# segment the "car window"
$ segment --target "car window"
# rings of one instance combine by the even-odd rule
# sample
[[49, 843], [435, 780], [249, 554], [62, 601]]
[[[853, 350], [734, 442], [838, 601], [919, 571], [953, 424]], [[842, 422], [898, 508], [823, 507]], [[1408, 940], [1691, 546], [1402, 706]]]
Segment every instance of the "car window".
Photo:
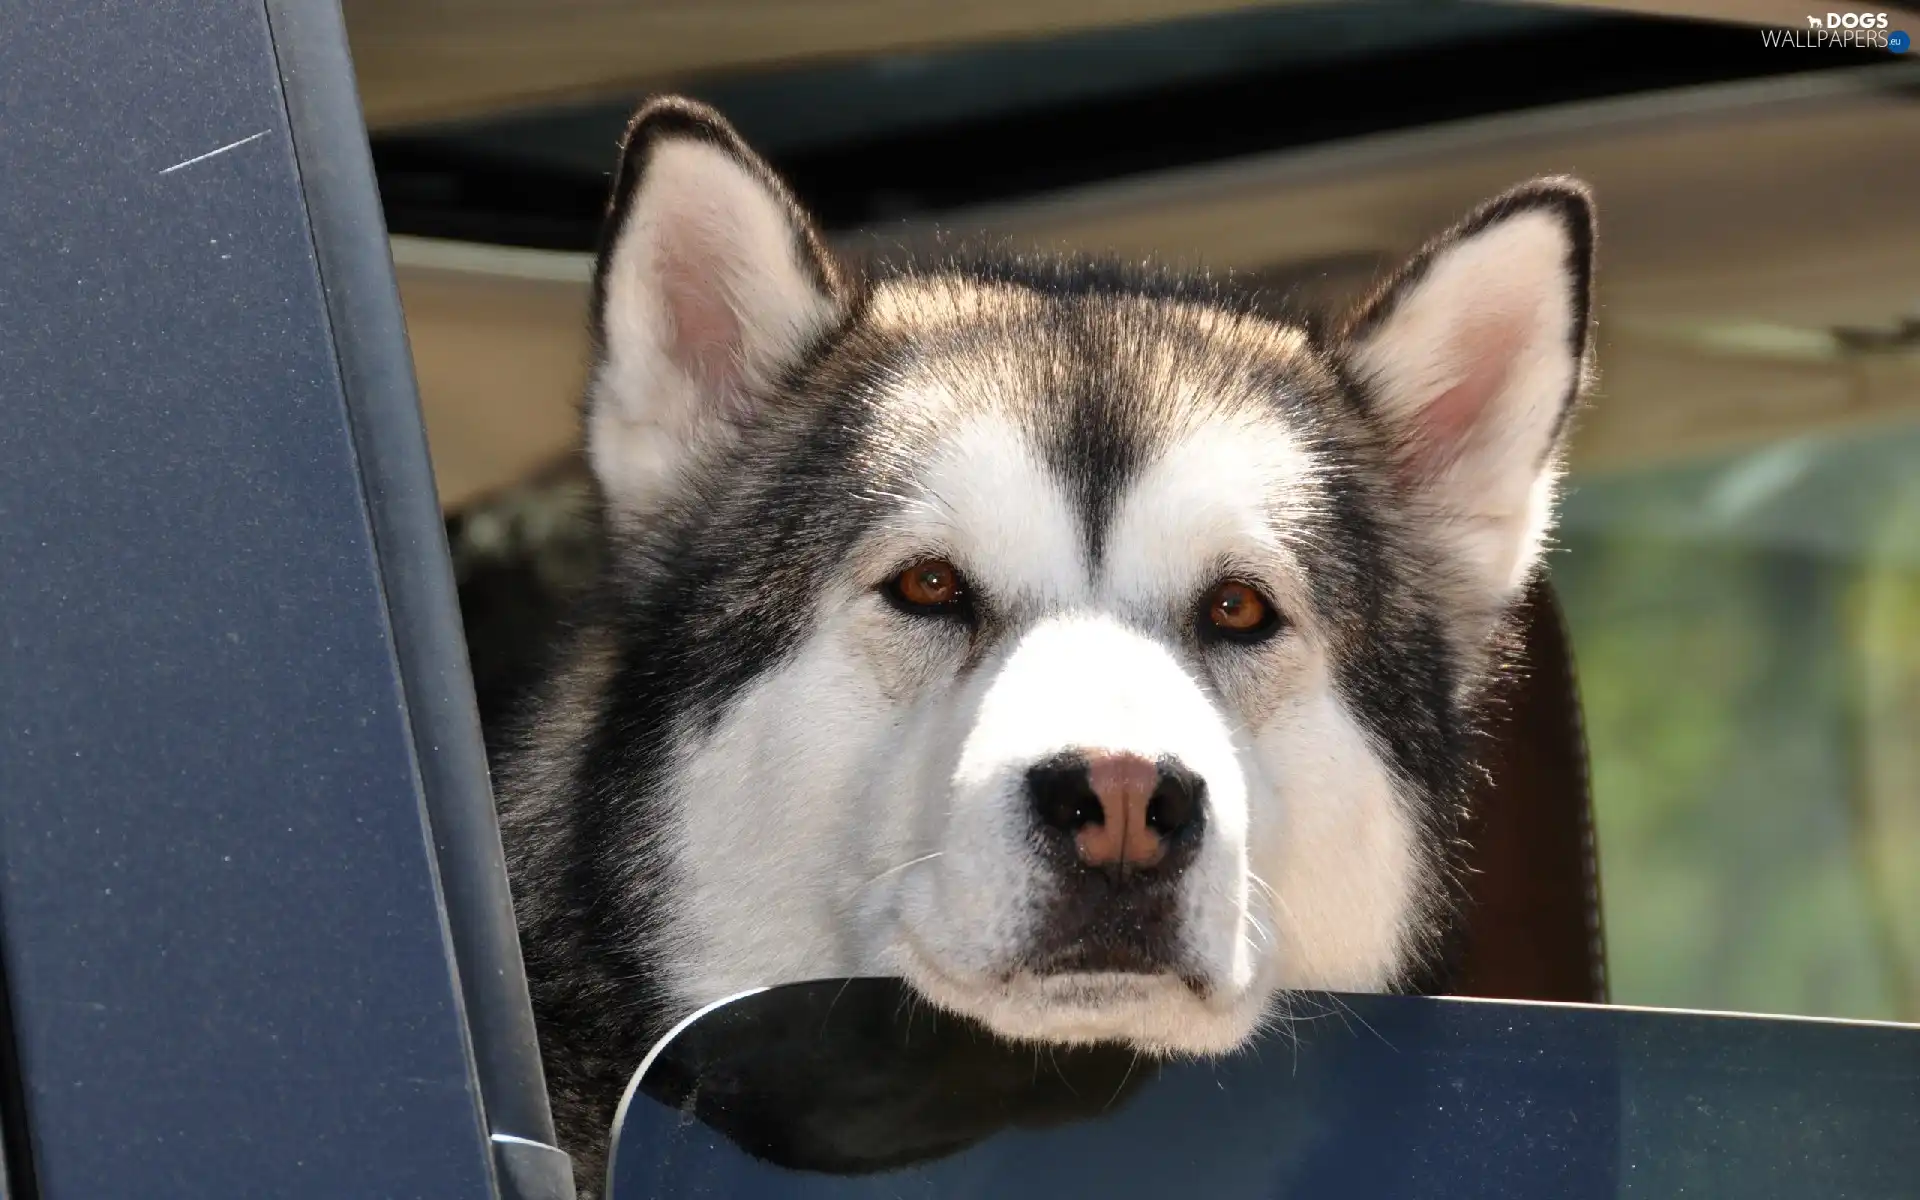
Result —
[[1920, 1021], [1920, 615], [1920, 427], [1909, 419], [1854, 433], [1789, 438], [1663, 467], [1576, 478], [1553, 570], [1573, 629], [1592, 753], [1614, 995], [1636, 1003]]

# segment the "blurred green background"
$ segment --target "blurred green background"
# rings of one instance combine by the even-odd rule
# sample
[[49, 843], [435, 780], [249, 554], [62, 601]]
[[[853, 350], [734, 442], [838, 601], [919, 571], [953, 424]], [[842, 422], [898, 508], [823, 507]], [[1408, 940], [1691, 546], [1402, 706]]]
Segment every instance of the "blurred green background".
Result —
[[1554, 569], [1572, 628], [1589, 725], [1613, 995], [1617, 1003], [1920, 1021], [1920, 430], [1885, 431], [1776, 443], [1749, 453], [1622, 475], [1573, 480]]

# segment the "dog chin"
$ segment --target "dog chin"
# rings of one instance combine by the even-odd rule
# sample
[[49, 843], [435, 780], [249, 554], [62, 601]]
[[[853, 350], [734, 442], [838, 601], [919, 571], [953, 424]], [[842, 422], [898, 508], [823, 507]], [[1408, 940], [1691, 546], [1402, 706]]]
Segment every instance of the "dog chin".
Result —
[[1228, 1053], [1243, 1045], [1259, 1029], [1266, 1007], [1265, 996], [1251, 989], [1236, 995], [1204, 994], [1189, 981], [1173, 974], [1081, 973], [1039, 975], [1022, 971], [973, 982], [952, 976], [909, 947], [898, 962], [898, 972], [918, 994], [937, 1008], [974, 1019], [1001, 1036], [1014, 1041], [1066, 1045], [1122, 1042], [1144, 1053], [1165, 1057], [1213, 1056]]

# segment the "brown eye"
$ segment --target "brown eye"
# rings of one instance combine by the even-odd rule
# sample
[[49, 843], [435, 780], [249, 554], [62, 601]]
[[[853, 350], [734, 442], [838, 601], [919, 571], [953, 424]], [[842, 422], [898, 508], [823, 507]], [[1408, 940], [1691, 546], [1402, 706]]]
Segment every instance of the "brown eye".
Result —
[[965, 586], [957, 569], [945, 559], [926, 559], [915, 563], [903, 570], [890, 581], [885, 590], [898, 606], [909, 612], [931, 614], [956, 614], [962, 611], [967, 598]]
[[1263, 639], [1277, 629], [1280, 623], [1278, 614], [1269, 601], [1254, 587], [1242, 582], [1230, 580], [1217, 584], [1206, 597], [1204, 610], [1205, 624], [1203, 631], [1238, 641], [1251, 641]]

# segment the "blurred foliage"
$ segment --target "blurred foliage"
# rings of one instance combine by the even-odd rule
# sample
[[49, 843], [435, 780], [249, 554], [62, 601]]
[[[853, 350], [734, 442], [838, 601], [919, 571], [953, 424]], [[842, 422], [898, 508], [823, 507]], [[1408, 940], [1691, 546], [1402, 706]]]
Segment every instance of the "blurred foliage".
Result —
[[1884, 951], [1895, 966], [1893, 983], [1899, 1017], [1920, 1022], [1920, 570], [1911, 565], [1920, 560], [1920, 470], [1910, 477], [1875, 535], [1871, 564], [1859, 575], [1852, 598], [1853, 659], [1860, 666], [1859, 719], [1863, 758], [1859, 792], [1863, 826], [1873, 831], [1864, 848], [1865, 865], [1879, 891], [1887, 918], [1881, 934]]
[[1622, 1003], [1920, 1021], [1920, 471], [1920, 434], [1773, 446], [1738, 458], [1576, 483], [1554, 571], [1572, 627], [1588, 718], [1613, 996]]

